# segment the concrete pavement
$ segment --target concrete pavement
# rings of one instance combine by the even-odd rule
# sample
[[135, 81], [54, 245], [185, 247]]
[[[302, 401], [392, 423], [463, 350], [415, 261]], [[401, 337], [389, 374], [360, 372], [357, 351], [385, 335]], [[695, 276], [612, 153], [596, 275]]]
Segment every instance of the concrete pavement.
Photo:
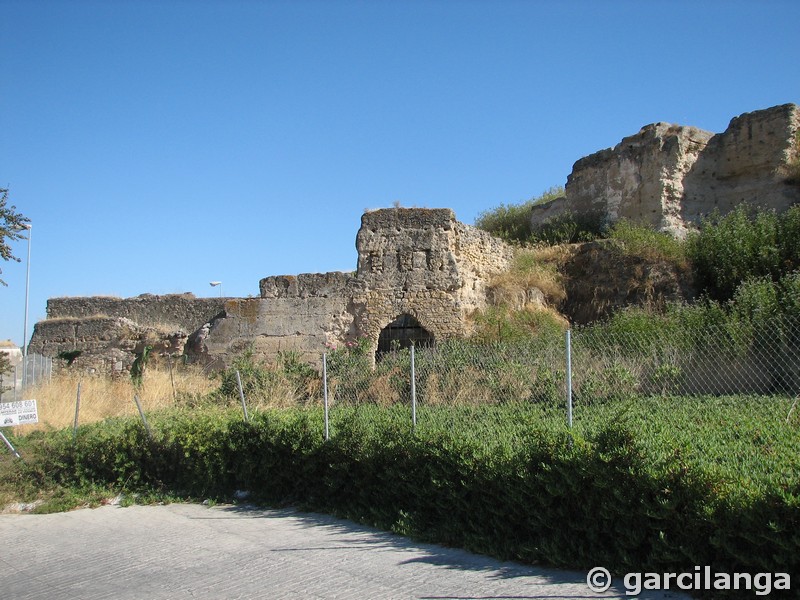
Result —
[[[236, 506], [207, 507], [193, 504], [175, 504], [163, 506], [102, 507], [48, 515], [0, 514], [0, 597], [6, 600], [83, 599], [248, 599], [252, 598], [355, 599], [417, 599], [630, 598], [620, 586], [601, 594], [594, 594], [586, 586], [586, 573], [551, 570], [498, 561], [464, 551], [423, 544], [332, 517], [286, 510], [266, 510]], [[639, 598], [664, 599], [689, 598], [677, 593], [652, 592]]]

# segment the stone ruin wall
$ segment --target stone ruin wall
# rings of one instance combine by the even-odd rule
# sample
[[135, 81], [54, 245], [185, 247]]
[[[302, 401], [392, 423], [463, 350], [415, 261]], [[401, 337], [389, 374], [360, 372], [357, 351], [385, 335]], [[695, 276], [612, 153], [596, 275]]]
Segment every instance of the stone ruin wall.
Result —
[[260, 281], [261, 298], [230, 299], [225, 306], [225, 317], [215, 322], [204, 340], [204, 355], [225, 365], [245, 349], [251, 348], [256, 355], [272, 359], [280, 352], [296, 352], [310, 362], [318, 362], [327, 344], [332, 345], [356, 336], [353, 313], [349, 310], [351, 303], [349, 297], [353, 276], [343, 273], [327, 273], [268, 277]]
[[55, 358], [66, 353], [81, 352], [75, 359], [75, 366], [84, 370], [102, 372], [121, 372], [129, 369], [136, 355], [146, 346], [151, 346], [159, 354], [181, 355], [188, 350], [191, 334], [224, 311], [224, 300], [217, 298], [195, 298], [192, 294], [162, 295], [146, 294], [128, 299], [107, 296], [50, 298], [47, 303], [47, 319], [36, 323], [28, 351]]
[[196, 328], [198, 321], [208, 320], [223, 311], [224, 299], [218, 298], [197, 298], [192, 294], [180, 294], [162, 295], [144, 294], [136, 297], [124, 299], [108, 296], [86, 297], [72, 297], [50, 298], [47, 303], [47, 320], [99, 317], [126, 318], [138, 323], [145, 324], [164, 329], [192, 331]]
[[601, 151], [576, 161], [565, 188], [565, 197], [532, 209], [532, 225], [536, 227], [568, 212], [611, 223], [624, 219], [646, 224], [681, 237], [704, 217], [716, 209], [724, 214], [742, 203], [783, 211], [800, 201], [800, 186], [788, 182], [789, 165], [800, 159], [800, 109], [793, 103], [744, 114], [733, 119], [724, 133], [716, 134], [695, 128], [661, 123], [645, 126], [637, 134], [625, 138], [614, 148]]
[[[356, 272], [267, 277], [260, 281], [260, 298], [194, 298], [191, 294], [129, 298], [55, 298], [48, 301], [48, 319], [37, 324], [28, 350], [51, 357], [75, 350], [83, 351], [76, 364], [87, 369], [125, 371], [146, 344], [161, 354], [186, 354], [190, 359], [222, 366], [247, 347], [268, 359], [290, 349], [317, 363], [324, 348], [367, 337], [375, 349], [381, 331], [400, 315], [409, 314], [437, 340], [466, 334], [466, 316], [485, 304], [489, 277], [507, 269], [514, 253], [507, 245], [480, 230], [458, 222], [450, 209], [394, 209], [365, 212], [356, 240], [358, 263]], [[647, 126], [612, 149], [604, 150], [577, 161], [566, 184], [565, 197], [535, 208], [531, 219], [534, 226], [568, 212], [597, 217], [609, 223], [622, 218], [648, 224], [680, 236], [714, 208], [726, 212], [743, 202], [783, 210], [800, 201], [800, 185], [788, 179], [789, 166], [800, 159], [800, 109], [790, 104], [738, 116], [722, 134], [662, 123]]]
[[514, 253], [506, 244], [475, 228], [458, 222], [452, 209], [393, 209], [365, 212], [357, 237], [358, 265], [356, 273], [333, 273], [272, 276], [261, 279], [259, 298], [197, 299], [190, 294], [163, 296], [144, 295], [136, 298], [55, 298], [48, 301], [48, 319], [36, 324], [30, 350], [49, 356], [80, 350], [76, 366], [99, 371], [125, 371], [145, 346], [151, 346], [157, 354], [186, 354], [191, 360], [223, 366], [248, 347], [257, 355], [272, 359], [280, 352], [295, 351], [311, 362], [319, 362], [323, 350], [367, 337], [376, 349], [381, 330], [400, 315], [410, 314], [437, 340], [466, 334], [465, 317], [484, 304], [487, 278], [506, 269]]
[[360, 330], [376, 344], [380, 331], [400, 315], [409, 314], [438, 339], [465, 335], [465, 317], [486, 303], [486, 281], [493, 275], [506, 270], [514, 253], [505, 243], [478, 229], [458, 222], [450, 209], [394, 209], [365, 213], [357, 238], [358, 260], [357, 278], [366, 286]]
[[408, 209], [398, 208], [365, 212], [357, 237], [358, 265], [355, 273], [332, 273], [266, 277], [260, 281], [260, 298], [231, 300], [226, 303], [226, 318], [219, 321], [204, 340], [209, 356], [221, 357], [226, 361], [249, 345], [260, 355], [272, 357], [282, 350], [298, 352], [311, 362], [319, 362], [323, 349], [334, 347], [366, 337], [376, 350], [380, 332], [400, 315], [410, 314], [437, 340], [466, 334], [466, 316], [485, 304], [485, 287], [487, 278], [506, 269], [513, 255], [511, 248], [484, 232], [458, 222], [450, 209]]

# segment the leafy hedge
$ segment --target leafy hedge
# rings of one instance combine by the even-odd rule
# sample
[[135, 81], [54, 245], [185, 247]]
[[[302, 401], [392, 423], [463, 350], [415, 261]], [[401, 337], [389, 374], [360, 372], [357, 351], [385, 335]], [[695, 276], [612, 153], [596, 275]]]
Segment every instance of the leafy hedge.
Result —
[[752, 278], [766, 278], [776, 281], [800, 267], [800, 206], [793, 206], [783, 213], [779, 214], [771, 210], [754, 210], [740, 204], [735, 210], [724, 216], [714, 214], [703, 223], [699, 232], [689, 237], [687, 241], [687, 251], [694, 268], [695, 280], [703, 294], [715, 300], [726, 301], [731, 298], [742, 283]]
[[[595, 401], [626, 394], [769, 393], [796, 393], [800, 384], [797, 362], [800, 357], [800, 272], [794, 272], [774, 281], [768, 278], [751, 278], [742, 283], [728, 302], [720, 302], [706, 299], [692, 304], [671, 303], [661, 312], [635, 307], [618, 311], [606, 320], [574, 330], [576, 377], [575, 385], [580, 395]], [[592, 385], [595, 380], [603, 380], [603, 386]], [[590, 384], [587, 389], [580, 389], [586, 381]]]
[[165, 490], [185, 496], [228, 498], [237, 488], [250, 491], [256, 501], [271, 505], [289, 504], [332, 513], [411, 536], [511, 559], [584, 569], [601, 564], [619, 573], [634, 571], [691, 571], [695, 565], [710, 565], [718, 571], [800, 572], [800, 453], [796, 422], [784, 424], [789, 401], [776, 401], [773, 410], [759, 410], [752, 399], [703, 399], [606, 404], [586, 412], [572, 434], [565, 429], [562, 410], [538, 404], [468, 407], [424, 407], [412, 432], [407, 407], [366, 405], [336, 408], [330, 442], [323, 442], [319, 409], [262, 411], [245, 423], [238, 412], [221, 410], [179, 411], [151, 415], [152, 440], [136, 420], [117, 420], [81, 428], [74, 444], [70, 431], [42, 437], [36, 467], [68, 486], [109, 485], [127, 492]]

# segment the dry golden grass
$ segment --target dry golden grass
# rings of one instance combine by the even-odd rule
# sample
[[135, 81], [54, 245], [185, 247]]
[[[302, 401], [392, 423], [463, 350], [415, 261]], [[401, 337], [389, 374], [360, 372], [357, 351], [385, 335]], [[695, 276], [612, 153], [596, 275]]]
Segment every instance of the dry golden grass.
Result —
[[322, 381], [317, 379], [302, 381], [298, 381], [286, 376], [277, 375], [272, 378], [258, 392], [251, 392], [247, 394], [246, 401], [248, 408], [264, 409], [297, 407], [310, 405], [322, 397]]
[[512, 265], [509, 270], [492, 278], [489, 284], [489, 291], [495, 305], [503, 305], [520, 310], [525, 306], [535, 297], [534, 290], [539, 290], [543, 296], [546, 303], [556, 305], [565, 299], [566, 294], [562, 279], [557, 267], [559, 260], [564, 258], [564, 251], [554, 252], [551, 247], [537, 247], [518, 250]]
[[482, 381], [483, 375], [480, 370], [474, 367], [469, 367], [455, 371], [433, 372], [428, 376], [423, 389], [423, 402], [427, 405], [474, 405], [490, 403], [493, 401], [491, 392]]
[[37, 400], [39, 423], [15, 428], [15, 433], [23, 434], [36, 430], [52, 430], [72, 426], [74, 422], [78, 387], [80, 383], [80, 399], [79, 424], [85, 424], [99, 421], [112, 417], [134, 415], [138, 413], [133, 395], [137, 394], [144, 411], [151, 411], [175, 406], [181, 398], [202, 396], [215, 389], [216, 383], [206, 374], [194, 369], [175, 369], [171, 378], [169, 370], [149, 370], [145, 375], [141, 388], [136, 389], [128, 377], [112, 378], [65, 373], [53, 377], [51, 381], [43, 383], [26, 392], [24, 397]]

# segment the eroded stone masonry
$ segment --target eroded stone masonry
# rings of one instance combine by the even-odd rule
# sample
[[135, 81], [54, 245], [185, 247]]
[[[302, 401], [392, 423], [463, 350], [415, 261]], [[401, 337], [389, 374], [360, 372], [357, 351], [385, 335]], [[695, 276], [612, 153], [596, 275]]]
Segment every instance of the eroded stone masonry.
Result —
[[48, 300], [48, 318], [36, 324], [29, 351], [70, 358], [76, 366], [104, 371], [125, 370], [146, 345], [152, 347], [155, 354], [185, 355], [196, 361], [226, 364], [246, 347], [268, 359], [287, 349], [298, 352], [311, 361], [318, 361], [324, 348], [367, 337], [375, 351], [393, 342], [403, 345], [412, 339], [425, 343], [465, 334], [466, 316], [485, 305], [485, 285], [491, 276], [506, 270], [514, 252], [510, 247], [485, 232], [457, 221], [451, 209], [394, 208], [365, 212], [357, 238], [358, 263], [356, 272], [273, 276], [261, 280], [259, 298], [199, 299], [189, 295], [165, 296], [146, 295], [134, 298], [56, 298]]
[[[77, 367], [103, 372], [128, 370], [136, 355], [149, 345], [153, 356], [185, 356], [190, 360], [223, 366], [248, 346], [267, 359], [290, 349], [317, 363], [325, 347], [367, 338], [376, 353], [393, 344], [426, 343], [466, 334], [467, 317], [486, 303], [486, 290], [490, 277], [507, 269], [513, 249], [484, 232], [458, 222], [450, 209], [394, 209], [365, 212], [357, 238], [358, 262], [356, 272], [273, 276], [261, 280], [259, 298], [199, 299], [191, 295], [141, 296], [134, 298], [55, 298], [48, 300], [47, 319], [37, 324], [28, 350], [69, 361]], [[724, 214], [742, 202], [782, 211], [800, 201], [800, 111], [795, 104], [788, 104], [735, 117], [722, 135], [694, 128], [660, 123], [646, 126], [611, 149], [601, 151], [577, 161], [566, 184], [565, 197], [533, 209], [532, 222], [536, 225], [568, 212], [612, 222], [625, 217], [681, 236], [705, 215], [717, 210]]]
[[613, 222], [623, 218], [649, 225], [682, 237], [691, 227], [716, 209], [723, 214], [743, 203], [782, 211], [800, 201], [800, 187], [797, 183], [797, 166], [800, 159], [800, 109], [793, 103], [767, 109], [744, 114], [732, 119], [725, 132], [716, 134], [693, 127], [659, 123], [645, 126], [637, 134], [625, 138], [615, 147], [597, 152], [576, 162], [565, 186], [565, 197], [535, 208], [531, 217], [535, 227], [567, 212]]

